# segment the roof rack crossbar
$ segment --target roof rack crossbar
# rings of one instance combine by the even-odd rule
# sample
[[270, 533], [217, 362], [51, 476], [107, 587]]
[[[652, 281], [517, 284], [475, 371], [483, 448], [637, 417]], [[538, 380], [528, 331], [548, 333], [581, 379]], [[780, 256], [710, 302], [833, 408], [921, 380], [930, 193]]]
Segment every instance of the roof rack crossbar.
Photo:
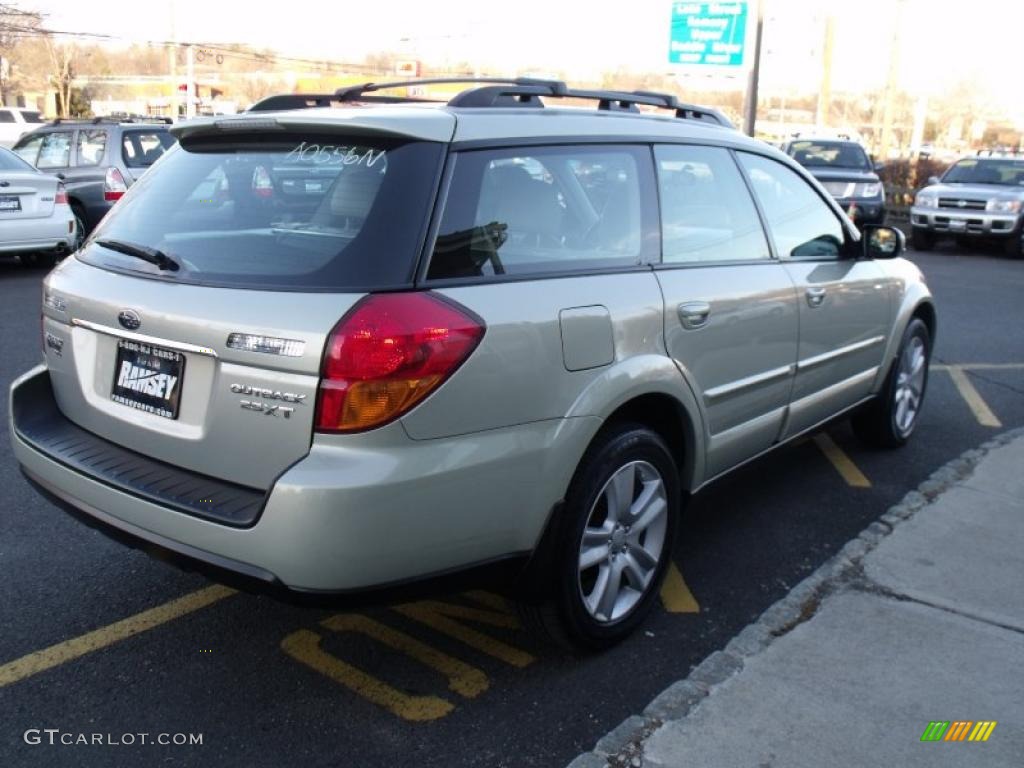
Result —
[[480, 87], [466, 89], [448, 101], [447, 106], [467, 108], [510, 107], [543, 108], [541, 97], [572, 98], [597, 101], [599, 111], [639, 112], [638, 106], [648, 106], [674, 111], [677, 118], [706, 121], [733, 128], [729, 120], [715, 110], [681, 102], [673, 94], [651, 91], [626, 91], [573, 89], [561, 80], [526, 77], [509, 78], [493, 77], [443, 77], [425, 79], [382, 82], [368, 82], [341, 88], [332, 94], [287, 94], [268, 97], [250, 107], [249, 111], [285, 110], [329, 106], [335, 102], [363, 102], [394, 103], [436, 101], [419, 96], [388, 96], [377, 93], [386, 90], [432, 85], [473, 84]]

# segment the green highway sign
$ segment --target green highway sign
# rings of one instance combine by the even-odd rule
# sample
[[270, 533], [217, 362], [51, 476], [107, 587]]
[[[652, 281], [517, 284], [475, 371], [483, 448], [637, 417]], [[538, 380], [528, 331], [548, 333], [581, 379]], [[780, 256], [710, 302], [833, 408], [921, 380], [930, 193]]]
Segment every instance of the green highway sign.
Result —
[[748, 2], [743, 0], [734, 2], [672, 2], [672, 9], [669, 51], [669, 62], [674, 64], [731, 67], [741, 67], [744, 62]]

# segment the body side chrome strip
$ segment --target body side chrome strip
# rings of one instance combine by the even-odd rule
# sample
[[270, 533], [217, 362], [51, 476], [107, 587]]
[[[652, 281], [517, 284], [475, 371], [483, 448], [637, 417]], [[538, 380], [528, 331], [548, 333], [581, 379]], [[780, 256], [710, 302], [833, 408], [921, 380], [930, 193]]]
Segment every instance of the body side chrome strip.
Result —
[[794, 373], [795, 366], [791, 364], [740, 379], [706, 390], [704, 394], [705, 403], [710, 404], [711, 401], [733, 394], [742, 390], [778, 379], [789, 377]]
[[881, 343], [885, 341], [885, 335], [880, 335], [865, 340], [829, 351], [824, 353], [800, 360], [797, 365], [798, 370], [803, 370], [867, 348]]
[[167, 340], [130, 331], [114, 328], [84, 320], [73, 318], [70, 323], [74, 326], [81, 327], [99, 333], [117, 338], [121, 338], [160, 347], [218, 358], [217, 353], [211, 348], [177, 341]]

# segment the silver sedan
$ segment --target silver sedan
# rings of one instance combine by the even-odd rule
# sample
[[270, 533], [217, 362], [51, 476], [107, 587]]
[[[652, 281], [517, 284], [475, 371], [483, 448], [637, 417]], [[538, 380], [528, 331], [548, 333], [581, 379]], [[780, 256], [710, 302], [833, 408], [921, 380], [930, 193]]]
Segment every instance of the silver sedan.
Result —
[[79, 231], [62, 182], [57, 178], [39, 171], [9, 150], [0, 147], [0, 254], [17, 254], [25, 266], [41, 266], [52, 265], [58, 257], [74, 251], [83, 237]]

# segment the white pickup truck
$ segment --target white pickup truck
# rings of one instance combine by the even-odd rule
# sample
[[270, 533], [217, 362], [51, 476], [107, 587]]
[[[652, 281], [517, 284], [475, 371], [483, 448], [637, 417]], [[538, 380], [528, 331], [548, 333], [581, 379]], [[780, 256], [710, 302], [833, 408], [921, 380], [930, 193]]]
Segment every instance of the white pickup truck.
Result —
[[10, 148], [21, 136], [44, 122], [44, 118], [38, 110], [0, 106], [0, 146]]

